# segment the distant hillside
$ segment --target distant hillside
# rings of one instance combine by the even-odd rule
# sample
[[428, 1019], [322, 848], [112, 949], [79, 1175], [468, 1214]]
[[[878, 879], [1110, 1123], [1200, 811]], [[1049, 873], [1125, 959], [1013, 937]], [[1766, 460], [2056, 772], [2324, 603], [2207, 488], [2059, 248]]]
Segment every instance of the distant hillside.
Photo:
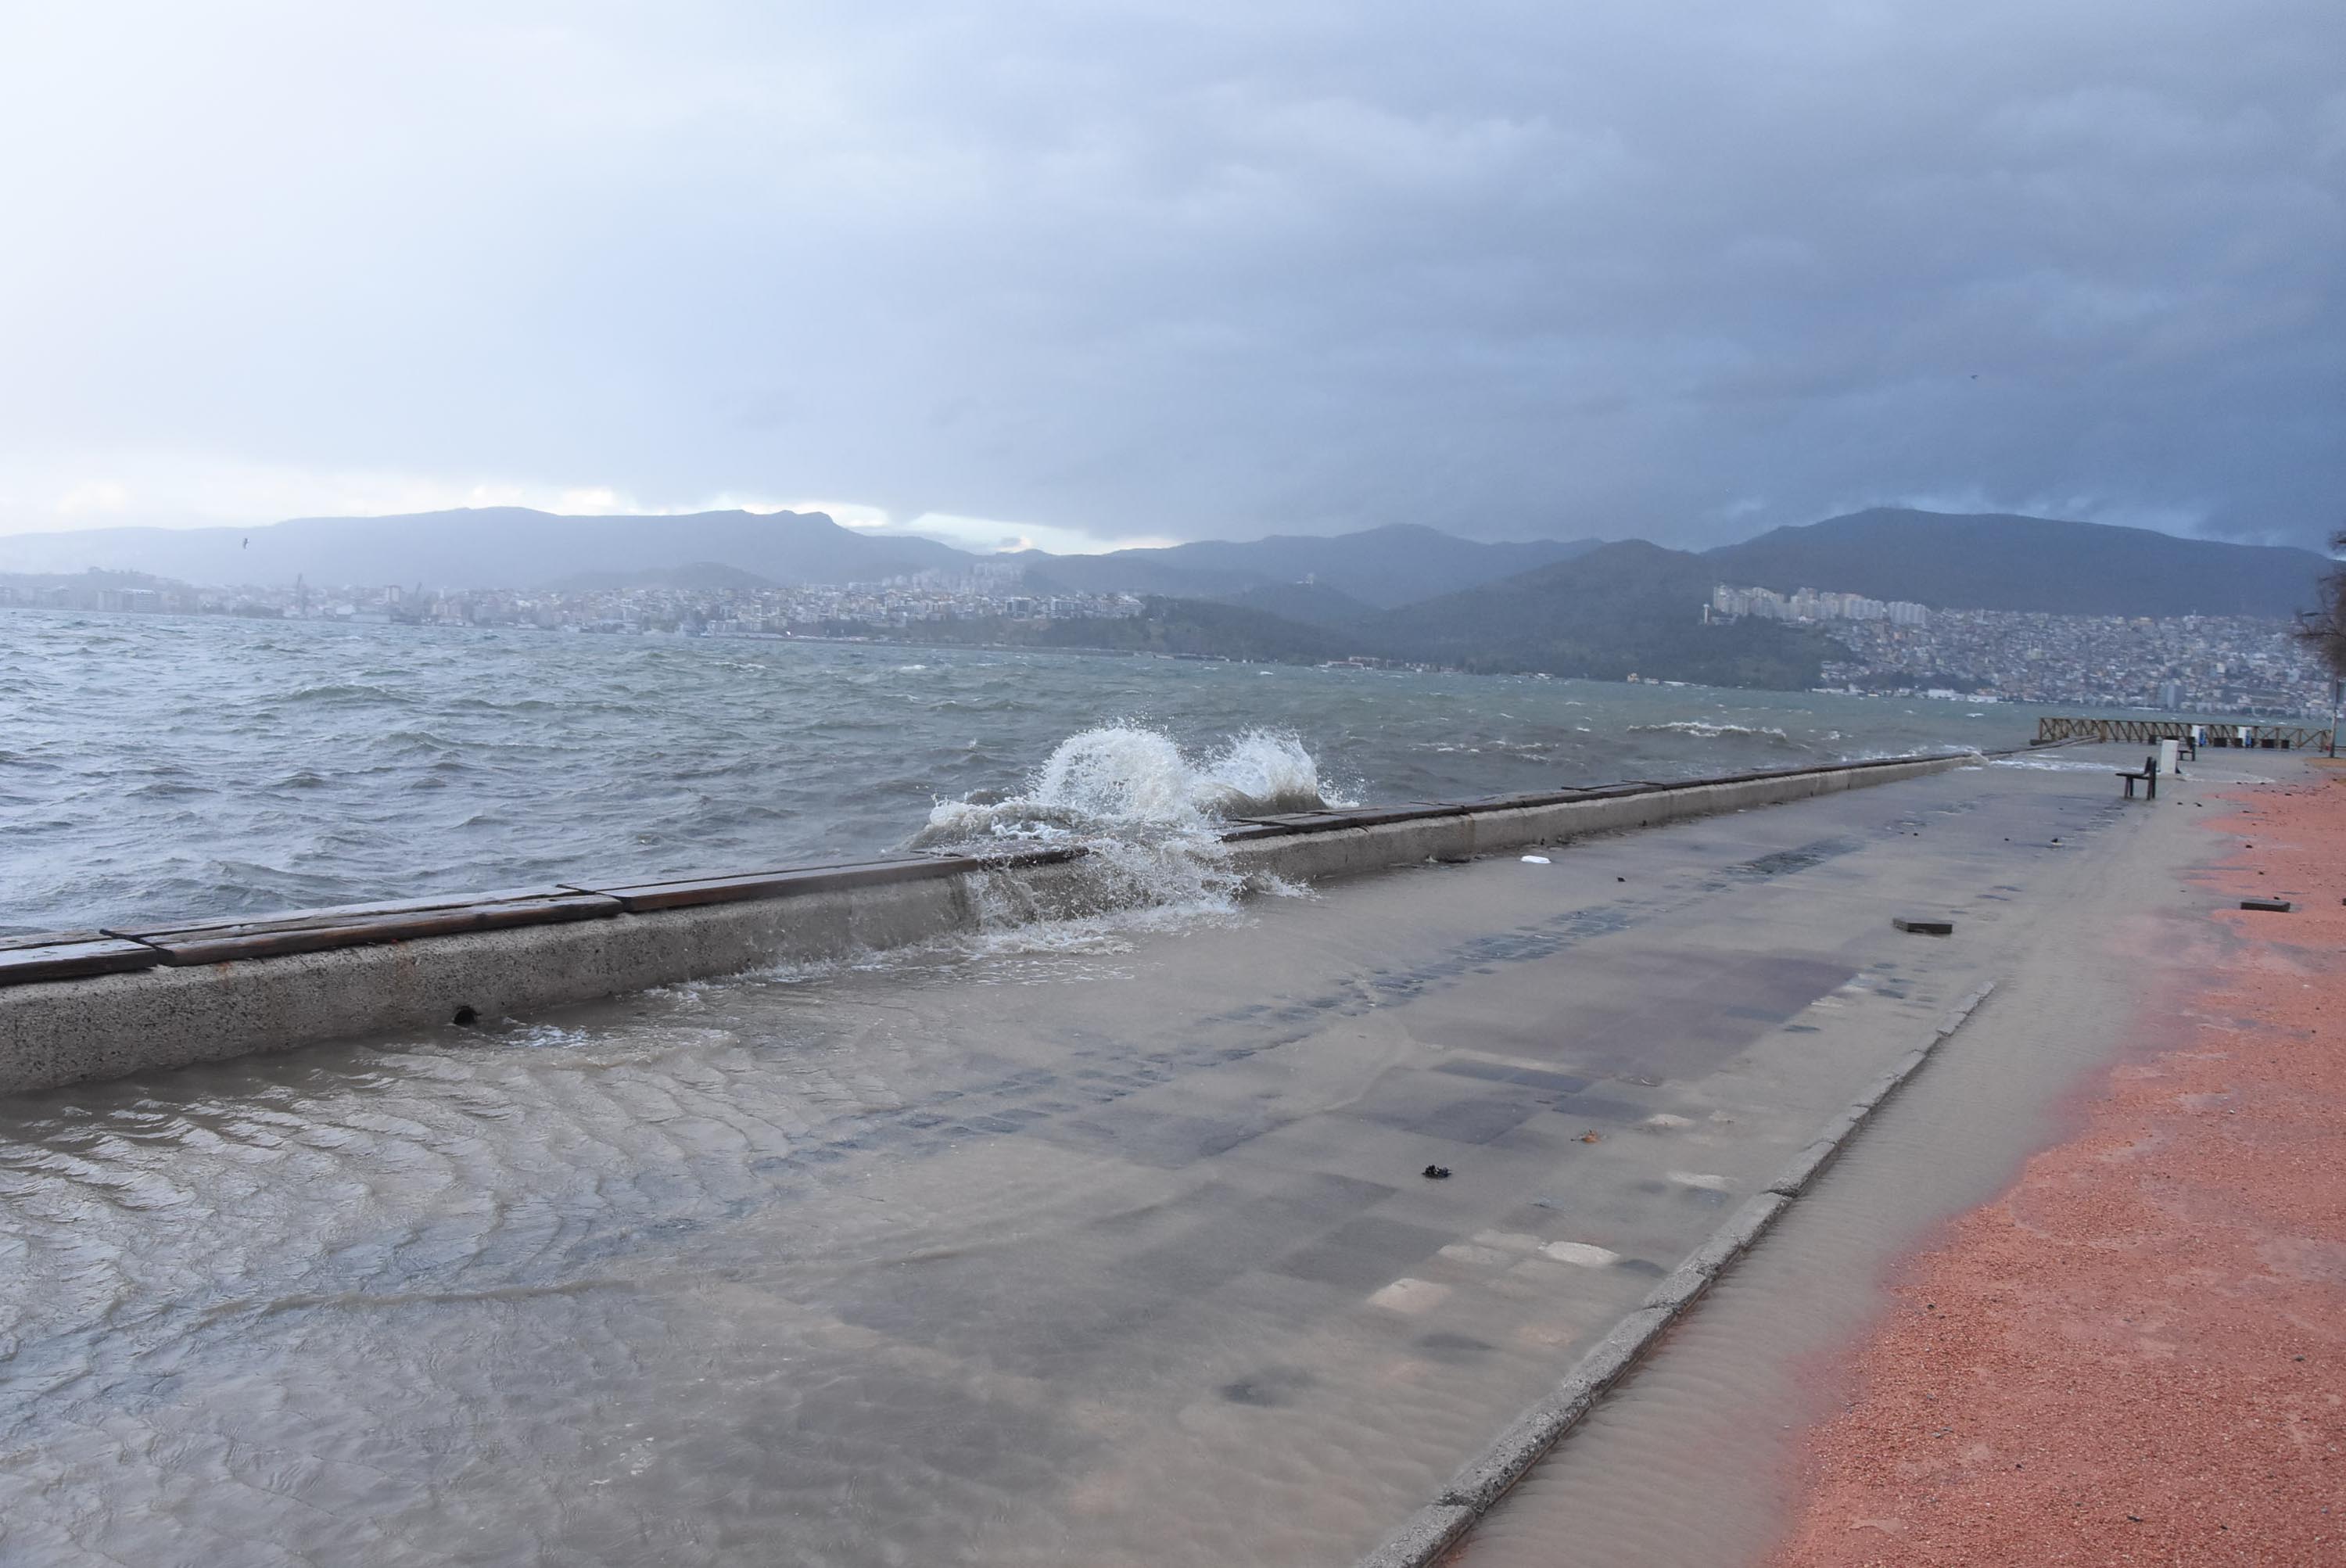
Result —
[[0, 537], [0, 574], [142, 573], [204, 585], [420, 585], [427, 589], [714, 589], [877, 581], [932, 568], [958, 573], [981, 562], [1023, 565], [1027, 592], [1125, 592], [1172, 605], [1127, 635], [1077, 621], [1049, 637], [1147, 636], [1144, 647], [1252, 658], [1367, 654], [1484, 668], [1615, 676], [1637, 673], [1729, 684], [1800, 687], [1813, 683], [1824, 645], [1814, 633], [1771, 623], [1703, 629], [1696, 618], [1715, 583], [1841, 590], [1945, 607], [2157, 616], [2198, 613], [2287, 617], [2315, 602], [2315, 582], [2331, 563], [2312, 552], [2181, 539], [2156, 532], [2050, 519], [1874, 509], [1693, 555], [1637, 542], [1475, 543], [1409, 524], [1333, 536], [1203, 542], [1093, 555], [974, 556], [933, 540], [848, 530], [821, 514], [560, 516], [519, 507], [361, 518], [311, 518], [249, 529], [119, 529]]
[[1950, 607], [2088, 615], [2164, 616], [2199, 614], [2288, 617], [2313, 604], [2313, 583], [2332, 563], [2310, 551], [2184, 539], [2146, 529], [2004, 514], [1952, 514], [1878, 507], [1803, 526], [1784, 527], [1701, 556], [1715, 581], [1788, 592], [1805, 586]]
[[1027, 564], [1030, 582], [1038, 576], [1067, 588], [1085, 591], [1225, 597], [1270, 585], [1300, 583], [1307, 578], [1374, 608], [1387, 608], [1502, 578], [1585, 553], [1599, 543], [1592, 540], [1486, 544], [1465, 540], [1418, 524], [1398, 524], [1333, 536], [1275, 536], [1250, 542], [1203, 541], [1160, 548], [1126, 550], [1089, 556], [1051, 556], [1036, 551], [1015, 558]]
[[72, 573], [28, 573], [0, 570], [0, 586], [28, 593], [60, 587], [86, 589], [95, 591], [109, 589], [146, 589], [165, 592], [188, 590], [189, 584], [139, 572], [93, 569]]
[[937, 541], [901, 536], [875, 537], [842, 527], [821, 514], [717, 512], [680, 515], [566, 516], [508, 506], [375, 517], [299, 519], [252, 529], [120, 529], [0, 536], [0, 571], [76, 571], [91, 566], [153, 572], [204, 585], [290, 585], [299, 575], [314, 584], [421, 584], [429, 588], [536, 588], [582, 573], [627, 575], [678, 568], [681, 563], [715, 563], [779, 583], [826, 583], [879, 579], [932, 567], [965, 568], [974, 558]]
[[1570, 561], [1390, 612], [1365, 628], [1386, 656], [1497, 672], [1530, 671], [1617, 679], [1630, 674], [1711, 684], [1798, 689], [1814, 685], [1833, 646], [1815, 630], [1754, 619], [1708, 626], [1698, 619], [1716, 574], [1705, 557], [1630, 540], [1605, 545]]
[[1264, 579], [1242, 575], [1189, 571], [1151, 561], [1134, 561], [1124, 558], [1131, 553], [1056, 555], [1036, 549], [1000, 557], [1022, 568], [1024, 585], [1032, 593], [1131, 594], [1137, 596], [1206, 599], [1262, 585]]
[[1023, 565], [1030, 590], [1225, 600], [1312, 580], [1326, 595], [1274, 596], [1306, 620], [1333, 620], [1345, 600], [1379, 609], [1501, 578], [1586, 551], [1595, 541], [1482, 544], [1410, 524], [1329, 537], [1277, 537], [1245, 543], [1213, 541], [1090, 555], [975, 556], [931, 539], [847, 530], [821, 514], [717, 512], [682, 515], [566, 516], [510, 506], [387, 516], [297, 519], [263, 527], [189, 529], [128, 528], [0, 536], [0, 571], [54, 573], [98, 568], [150, 572], [208, 585], [289, 585], [300, 575], [314, 585], [417, 584], [434, 589], [721, 585], [705, 574], [727, 569], [777, 585], [871, 582], [926, 569], [960, 570], [982, 559]]
[[1379, 612], [1361, 601], [1325, 585], [1296, 582], [1265, 585], [1225, 596], [1223, 602], [1304, 625], [1343, 630], [1355, 628], [1372, 619]]
[[[1141, 616], [1042, 621], [1002, 618], [968, 618], [922, 624], [916, 634], [920, 641], [1179, 654], [1265, 662], [1320, 662], [1361, 651], [1352, 638], [1250, 608], [1207, 601], [1149, 597]], [[843, 631], [867, 630], [844, 622], [833, 629]]]
[[712, 562], [698, 562], [678, 567], [576, 573], [543, 585], [548, 590], [564, 593], [611, 592], [637, 587], [657, 587], [681, 590], [730, 590], [748, 593], [781, 586], [773, 580], [742, 569]]

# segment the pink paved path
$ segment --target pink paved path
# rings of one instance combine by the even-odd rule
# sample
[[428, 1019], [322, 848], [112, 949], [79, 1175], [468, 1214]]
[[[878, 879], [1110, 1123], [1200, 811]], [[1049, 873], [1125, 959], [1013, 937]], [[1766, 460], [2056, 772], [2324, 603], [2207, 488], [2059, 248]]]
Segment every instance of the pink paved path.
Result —
[[2209, 892], [2295, 897], [2296, 913], [2223, 912], [2188, 953], [2144, 956], [2165, 973], [2145, 990], [2141, 1036], [2157, 1047], [2111, 1070], [2083, 1108], [2076, 1135], [2032, 1159], [2010, 1191], [1957, 1221], [1903, 1273], [1888, 1319], [1847, 1366], [1851, 1404], [1810, 1435], [1808, 1494], [1774, 1560], [1779, 1568], [1853, 1568], [1860, 1564], [2346, 1563], [2346, 772], [2239, 793], [2239, 810], [2211, 820]]

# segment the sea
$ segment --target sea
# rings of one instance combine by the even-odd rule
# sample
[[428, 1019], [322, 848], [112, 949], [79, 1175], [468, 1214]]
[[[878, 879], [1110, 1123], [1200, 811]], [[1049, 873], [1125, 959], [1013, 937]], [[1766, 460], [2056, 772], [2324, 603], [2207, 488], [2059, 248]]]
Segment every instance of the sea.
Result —
[[1206, 835], [1229, 818], [1322, 804], [1452, 799], [1513, 791], [2024, 744], [2040, 710], [2011, 705], [1511, 677], [800, 640], [641, 636], [0, 610], [0, 933], [202, 921], [328, 905], [578, 881], [756, 870], [971, 844]]

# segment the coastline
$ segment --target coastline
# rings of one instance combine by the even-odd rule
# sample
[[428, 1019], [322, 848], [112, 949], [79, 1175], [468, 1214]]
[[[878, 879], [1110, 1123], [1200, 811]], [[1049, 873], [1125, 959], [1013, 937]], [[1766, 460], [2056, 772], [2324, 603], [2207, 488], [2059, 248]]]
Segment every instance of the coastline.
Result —
[[[2346, 851], [2346, 774], [2315, 769], [2301, 780], [2236, 792], [2236, 809], [2195, 826], [2220, 838], [2196, 890], [2222, 899], [2187, 952], [2171, 978], [2137, 997], [2136, 1051], [2103, 1074], [2067, 1138], [2034, 1156], [2002, 1196], [1958, 1218], [1891, 1285], [1889, 1317], [1839, 1359], [1851, 1400], [1808, 1435], [1800, 1497], [1772, 1568], [2015, 1562], [2311, 1562], [2337, 1553], [2346, 1530], [2345, 1416], [2337, 1390], [2346, 1349], [2346, 1172], [2334, 1156], [2346, 1133], [2346, 1063], [2337, 1054], [2346, 920], [2333, 869]], [[2239, 899], [2290, 898], [2290, 914], [2239, 911]]]
[[[2204, 813], [2125, 808], [2093, 759], [2062, 769], [1980, 767], [1585, 840], [1535, 862], [1498, 855], [1355, 879], [1321, 898], [1264, 898], [1238, 918], [1067, 947], [1051, 932], [553, 1009], [525, 1023], [429, 1027], [26, 1096], [7, 1105], [29, 1160], [11, 1203], [52, 1278], [84, 1258], [130, 1260], [103, 1292], [30, 1295], [1, 1317], [41, 1388], [9, 1527], [29, 1553], [53, 1542], [131, 1559], [167, 1489], [230, 1558], [274, 1546], [342, 1563], [480, 1554], [481, 1543], [591, 1555], [613, 1539], [683, 1541], [677, 1561], [816, 1560], [858, 1542], [907, 1561], [1254, 1565], [1351, 1560], [1516, 1420], [1525, 1402], [1710, 1266], [1721, 1224], [1769, 1198], [1827, 1120], [1903, 1066], [1962, 1001], [2060, 932], [2145, 832]], [[1892, 1119], [2014, 1013], [2003, 988], [1885, 1108]], [[1340, 860], [1461, 818], [1250, 839]], [[191, 1484], [245, 1455], [325, 1468], [304, 1491]], [[360, 1505], [332, 1491], [347, 1434], [390, 1460]], [[1923, 903], [1957, 921], [1953, 941], [1915, 937], [1892, 923]], [[582, 940], [653, 913], [565, 922]], [[703, 1552], [690, 1527], [719, 1515], [738, 1522]], [[1698, 1332], [1737, 1266], [1678, 1328]], [[138, 1374], [171, 1356], [159, 1399]], [[1636, 1380], [1675, 1368], [1677, 1339]]]
[[[780, 963], [826, 962], [979, 929], [993, 921], [1077, 917], [1130, 902], [1114, 855], [1071, 845], [995, 857], [948, 854], [636, 882], [571, 882], [446, 899], [292, 911], [272, 918], [159, 929], [112, 928], [0, 939], [0, 1094], [450, 1023], [464, 1025]], [[1981, 756], [1958, 752], [1731, 775], [1677, 783], [1639, 782], [1456, 802], [1330, 809], [1236, 820], [1221, 830], [1211, 864], [1239, 881], [1264, 876], [1303, 883], [1432, 861], [1456, 862], [1517, 849], [1825, 796], [1949, 770]]]

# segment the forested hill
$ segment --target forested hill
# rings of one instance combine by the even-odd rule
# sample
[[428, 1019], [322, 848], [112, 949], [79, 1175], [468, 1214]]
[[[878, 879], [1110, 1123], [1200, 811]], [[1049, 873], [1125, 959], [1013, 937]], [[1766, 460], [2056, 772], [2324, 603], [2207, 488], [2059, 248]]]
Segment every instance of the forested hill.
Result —
[[1621, 678], [1630, 674], [1720, 685], [1800, 688], [1815, 684], [1831, 645], [1813, 629], [1755, 619], [1706, 626], [1700, 611], [1712, 582], [1701, 557], [1638, 542], [1604, 545], [1575, 559], [1401, 608], [1348, 616], [1334, 624], [1309, 625], [1245, 605], [1152, 596], [1138, 616], [1056, 621], [964, 619], [923, 626], [923, 640], [1169, 653], [1264, 661], [1312, 662], [1359, 656], [1452, 666], [1475, 671]]
[[1569, 561], [1392, 612], [1361, 628], [1384, 656], [1491, 671], [1530, 671], [1617, 679], [1631, 674], [1723, 685], [1800, 688], [1814, 685], [1831, 647], [1819, 632], [1781, 623], [1748, 619], [1727, 625], [1702, 625], [1701, 609], [1713, 585], [1713, 570], [1702, 557], [1636, 540], [1606, 545]]
[[750, 595], [793, 585], [870, 582], [929, 571], [946, 582], [987, 565], [996, 585], [984, 604], [1007, 607], [1003, 565], [1024, 566], [1024, 592], [1135, 593], [1148, 599], [1146, 614], [1025, 623], [1001, 614], [967, 615], [923, 636], [1044, 647], [1094, 647], [1248, 659], [1315, 660], [1360, 656], [1488, 670], [1800, 688], [1816, 684], [1835, 647], [1821, 629], [1755, 618], [1705, 626], [1702, 610], [1717, 584], [1851, 592], [1940, 607], [2162, 617], [2195, 613], [2286, 618], [2316, 603], [2316, 580], [2332, 563], [2310, 551], [2191, 540], [2145, 530], [2025, 516], [1872, 509], [1696, 554], [1641, 542], [1474, 542], [1409, 524], [1340, 535], [1197, 543], [1094, 555], [972, 555], [936, 541], [845, 528], [821, 514], [566, 517], [510, 508], [393, 517], [300, 520], [250, 531], [126, 529], [0, 537], [0, 572], [47, 574], [172, 562], [192, 582], [500, 584], [582, 592], [639, 586]]
[[646, 574], [729, 568], [778, 585], [875, 581], [928, 569], [966, 568], [975, 558], [932, 539], [859, 534], [818, 513], [755, 514], [736, 510], [675, 515], [559, 515], [520, 507], [495, 507], [392, 516], [307, 518], [252, 528], [119, 528], [0, 536], [0, 570], [71, 572], [94, 567], [149, 571], [196, 584], [287, 585], [302, 577], [313, 585], [418, 584], [435, 588], [541, 588], [583, 576], [616, 583], [654, 580]]
[[2310, 550], [2186, 539], [2152, 530], [2008, 514], [1956, 514], [1878, 507], [1806, 525], [1784, 527], [1702, 555], [1716, 581], [1790, 592], [1804, 586], [1947, 607], [2102, 616], [2163, 616], [2196, 614], [2289, 617], [2313, 605], [2313, 583], [2332, 563]]
[[[56, 575], [97, 569], [149, 573], [203, 585], [413, 584], [437, 589], [541, 589], [579, 583], [707, 582], [728, 571], [774, 585], [872, 583], [926, 571], [951, 576], [983, 565], [1022, 567], [1028, 593], [1089, 592], [1224, 600], [1325, 626], [1364, 624], [1377, 614], [1570, 565], [1599, 549], [1596, 540], [1474, 541], [1411, 523], [1341, 535], [1201, 542], [1094, 555], [973, 555], [930, 538], [844, 527], [819, 513], [564, 516], [506, 506], [394, 516], [299, 519], [258, 528], [113, 528], [0, 535], [0, 572]], [[2314, 604], [2313, 583], [2331, 563], [2312, 551], [2187, 539], [2148, 530], [2005, 514], [1953, 514], [1882, 507], [1802, 526], [1785, 527], [1695, 556], [1662, 551], [1712, 584], [1853, 592], [1942, 607], [2159, 616], [2200, 613], [2286, 618]]]
[[1393, 524], [1339, 535], [1273, 536], [1249, 542], [1202, 541], [1158, 548], [1127, 549], [1100, 555], [1056, 556], [1035, 551], [1009, 558], [1025, 565], [1029, 584], [1069, 590], [1230, 598], [1269, 586], [1309, 582], [1374, 608], [1388, 608], [1505, 577], [1594, 550], [1596, 540], [1484, 543], [1463, 539], [1421, 524]]
[[[1055, 620], [1001, 617], [969, 617], [923, 624], [918, 639], [933, 643], [1164, 654], [1271, 663], [1316, 663], [1350, 657], [1362, 651], [1358, 637], [1298, 623], [1262, 611], [1217, 602], [1151, 596], [1138, 616]], [[870, 636], [875, 628], [839, 622], [830, 631]]]
[[1376, 610], [1503, 578], [1595, 548], [1595, 541], [1475, 542], [1418, 524], [1386, 525], [1339, 535], [1210, 541], [1093, 555], [974, 555], [930, 538], [844, 527], [824, 514], [719, 512], [676, 514], [565, 516], [515, 506], [388, 516], [309, 518], [250, 528], [115, 528], [0, 535], [0, 571], [71, 574], [93, 568], [145, 571], [199, 585], [416, 584], [436, 589], [543, 589], [577, 582], [649, 583], [661, 572], [731, 570], [782, 585], [872, 583], [926, 571], [949, 575], [980, 566], [1022, 568], [1028, 591], [1230, 598], [1304, 585], [1325, 589], [1315, 609], [1325, 619], [1351, 600]]

